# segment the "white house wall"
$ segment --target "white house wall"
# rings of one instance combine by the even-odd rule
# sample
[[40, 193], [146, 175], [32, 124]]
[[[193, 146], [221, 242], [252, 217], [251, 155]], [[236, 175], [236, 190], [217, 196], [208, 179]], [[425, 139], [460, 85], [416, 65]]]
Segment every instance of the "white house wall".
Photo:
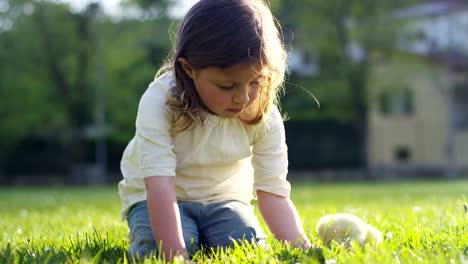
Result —
[[[372, 95], [370, 107], [369, 132], [369, 164], [373, 167], [389, 166], [434, 167], [441, 167], [446, 164], [447, 120], [446, 87], [450, 84], [446, 70], [443, 66], [429, 66], [424, 63], [409, 61], [382, 65], [377, 69], [371, 82]], [[413, 93], [413, 114], [406, 116], [387, 116], [380, 113], [378, 96], [391, 82], [395, 82], [395, 87], [406, 85]], [[457, 159], [461, 161], [468, 156], [468, 133], [459, 133], [456, 140]], [[410, 150], [410, 158], [407, 162], [398, 160], [395, 156], [396, 149], [403, 146]]]

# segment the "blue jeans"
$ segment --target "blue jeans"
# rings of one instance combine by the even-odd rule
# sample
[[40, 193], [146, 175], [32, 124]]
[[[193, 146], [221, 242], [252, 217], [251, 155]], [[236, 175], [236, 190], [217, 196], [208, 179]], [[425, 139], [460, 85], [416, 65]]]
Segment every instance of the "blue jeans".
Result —
[[[228, 247], [233, 245], [233, 241], [241, 242], [245, 240], [259, 244], [264, 245], [266, 236], [259, 224], [258, 220], [255, 215], [252, 205], [233, 200], [203, 205], [202, 203], [180, 201], [178, 202], [185, 245], [189, 254], [192, 255], [202, 247], [207, 248]], [[147, 255], [152, 252], [157, 253], [157, 247], [152, 233], [146, 201], [141, 201], [133, 206], [130, 210], [127, 218], [130, 231], [130, 241], [129, 256], [139, 257]]]

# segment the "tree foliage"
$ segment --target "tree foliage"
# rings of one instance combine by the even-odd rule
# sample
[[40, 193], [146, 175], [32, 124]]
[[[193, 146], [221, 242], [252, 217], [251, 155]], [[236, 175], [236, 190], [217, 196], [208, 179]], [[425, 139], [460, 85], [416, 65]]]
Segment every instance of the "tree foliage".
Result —
[[[67, 5], [44, 1], [10, 0], [6, 3], [7, 9], [0, 13], [0, 95], [2, 99], [0, 106], [0, 171], [7, 166], [11, 159], [9, 155], [23, 141], [33, 136], [42, 138], [47, 141], [58, 141], [67, 151], [56, 160], [66, 160], [70, 167], [89, 161], [90, 147], [96, 138], [89, 132], [95, 123], [96, 99], [96, 89], [99, 82], [103, 83], [107, 120], [110, 128], [106, 136], [107, 140], [120, 143], [127, 142], [134, 132], [134, 120], [139, 99], [171, 46], [168, 31], [172, 22], [164, 17], [151, 20], [126, 19], [115, 22], [100, 12], [99, 6], [91, 5], [79, 12], [72, 12]], [[102, 65], [102, 70], [98, 71], [97, 65]]]

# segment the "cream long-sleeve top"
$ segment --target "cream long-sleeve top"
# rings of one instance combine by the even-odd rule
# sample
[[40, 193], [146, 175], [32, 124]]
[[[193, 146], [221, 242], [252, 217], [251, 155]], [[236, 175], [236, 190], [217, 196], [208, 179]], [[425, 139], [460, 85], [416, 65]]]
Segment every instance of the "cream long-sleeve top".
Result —
[[126, 148], [121, 161], [121, 170], [123, 177], [118, 186], [122, 205], [121, 218], [126, 219], [130, 207], [140, 201], [146, 200], [145, 178], [152, 176], [175, 176], [177, 200], [199, 202], [204, 204], [229, 200], [237, 200], [248, 203], [255, 198], [255, 191], [261, 190], [285, 197], [289, 197], [290, 185], [286, 178], [288, 163], [283, 120], [276, 106], [266, 115], [264, 120], [256, 125], [248, 125], [236, 118], [225, 118], [207, 113], [203, 124], [182, 132], [171, 133], [172, 121], [172, 113], [166, 104], [168, 91], [173, 83], [172, 74], [164, 74], [150, 84], [140, 101], [137, 114], [135, 135]]

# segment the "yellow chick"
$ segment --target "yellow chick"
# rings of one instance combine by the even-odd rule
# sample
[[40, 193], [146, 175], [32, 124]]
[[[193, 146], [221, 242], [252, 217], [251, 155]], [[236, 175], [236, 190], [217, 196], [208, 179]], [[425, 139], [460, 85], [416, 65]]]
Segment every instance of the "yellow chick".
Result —
[[319, 236], [325, 244], [327, 244], [334, 240], [339, 243], [343, 243], [349, 247], [351, 240], [356, 241], [360, 246], [364, 246], [364, 244], [371, 241], [376, 244], [381, 243], [383, 240], [382, 233], [375, 227], [366, 223], [360, 218], [352, 214], [338, 213], [339, 214], [327, 215], [319, 219], [316, 228]]

